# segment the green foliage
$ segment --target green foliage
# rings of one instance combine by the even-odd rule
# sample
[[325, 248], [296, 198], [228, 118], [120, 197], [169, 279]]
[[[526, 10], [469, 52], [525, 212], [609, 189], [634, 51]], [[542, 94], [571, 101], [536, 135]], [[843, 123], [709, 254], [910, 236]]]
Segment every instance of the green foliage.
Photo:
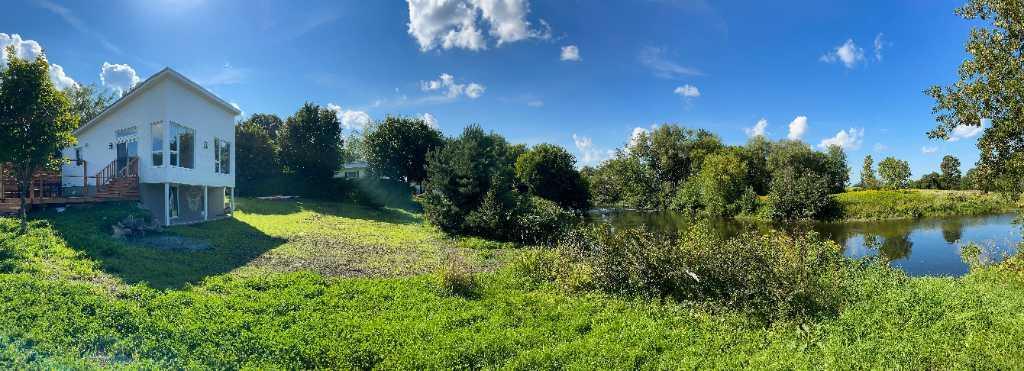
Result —
[[117, 99], [113, 92], [107, 93], [93, 84], [76, 84], [64, 90], [64, 94], [68, 97], [73, 111], [77, 114], [79, 124], [84, 125], [94, 118]]
[[277, 139], [280, 150], [280, 159], [286, 170], [312, 182], [330, 179], [335, 173], [340, 165], [342, 144], [340, 124], [334, 111], [314, 104], [307, 102], [292, 116], [287, 119]]
[[718, 137], [706, 130], [693, 130], [670, 124], [657, 126], [649, 132], [641, 132], [632, 139], [629, 148], [630, 155], [635, 156], [648, 166], [653, 173], [656, 180], [661, 183], [678, 184], [699, 171], [705, 157], [720, 150], [724, 147]]
[[683, 233], [679, 242], [641, 230], [615, 230], [606, 224], [573, 233], [559, 249], [569, 261], [581, 262], [591, 267], [594, 282], [599, 289], [612, 293], [658, 299], [671, 298], [682, 301], [710, 302], [752, 313], [761, 318], [770, 319], [813, 316], [837, 313], [844, 303], [846, 278], [853, 266], [842, 255], [840, 246], [810, 236], [792, 237], [779, 231], [763, 234], [751, 233], [724, 241], [706, 225], [700, 223]]
[[946, 189], [946, 185], [945, 180], [941, 174], [934, 172], [926, 174], [913, 184], [914, 188], [921, 189]]
[[907, 188], [910, 184], [911, 170], [908, 162], [904, 160], [899, 160], [893, 157], [887, 157], [879, 162], [878, 170], [881, 180], [883, 186], [889, 189], [900, 189]]
[[823, 175], [814, 173], [798, 173], [794, 167], [786, 167], [773, 174], [768, 201], [771, 219], [779, 221], [784, 220], [819, 219], [829, 217], [833, 210], [833, 202], [829, 195], [829, 190], [831, 183], [830, 179]]
[[1020, 0], [968, 0], [964, 5], [956, 10], [956, 14], [978, 25], [971, 30], [965, 49], [970, 56], [963, 61], [958, 70], [958, 81], [946, 87], [934, 86], [924, 92], [935, 100], [933, 111], [939, 126], [927, 134], [932, 138], [947, 139], [960, 126], [983, 126], [982, 118], [990, 120], [991, 125], [985, 129], [977, 144], [980, 151], [978, 166], [988, 169], [988, 176], [995, 188], [1014, 194], [1020, 194], [1024, 189], [1024, 109], [1024, 86], [1018, 82], [1024, 81], [1024, 39], [1024, 14]]
[[872, 156], [870, 154], [865, 156], [861, 173], [861, 179], [860, 186], [865, 189], [875, 189], [879, 187], [879, 182], [875, 174]]
[[254, 116], [236, 126], [235, 130], [236, 172], [236, 181], [240, 192], [247, 192], [251, 186], [264, 180], [281, 174], [281, 167], [274, 144], [273, 139], [264, 126], [253, 120], [257, 115]]
[[65, 94], [55, 88], [49, 77], [49, 64], [43, 53], [31, 61], [19, 58], [10, 44], [2, 53], [6, 53], [8, 61], [7, 67], [0, 72], [0, 164], [10, 163], [13, 174], [19, 184], [21, 202], [22, 232], [27, 229], [26, 191], [33, 176], [40, 170], [59, 166], [61, 159], [57, 154], [61, 150], [74, 144], [75, 139], [71, 132], [78, 126], [78, 118]]
[[440, 291], [443, 295], [456, 296], [467, 298], [471, 298], [477, 295], [480, 288], [479, 283], [474, 273], [471, 269], [461, 257], [449, 257], [447, 263], [437, 273], [438, 284]]
[[575, 167], [575, 158], [563, 148], [555, 145], [547, 144], [540, 144], [534, 146], [518, 157], [515, 164], [515, 168], [517, 180], [527, 188], [531, 194], [550, 200], [565, 208], [583, 210], [589, 208], [589, 193], [587, 185]]
[[274, 114], [255, 113], [243, 122], [248, 124], [263, 128], [263, 129], [270, 137], [272, 141], [277, 139], [284, 126], [284, 122], [281, 118]]
[[744, 193], [753, 191], [747, 182], [748, 171], [746, 165], [738, 155], [727, 153], [720, 153], [707, 156], [698, 174], [690, 179], [679, 192], [673, 205], [674, 209], [701, 213], [714, 217], [726, 217], [735, 215], [745, 211], [751, 211], [748, 205], [743, 205]]
[[376, 174], [412, 182], [422, 182], [426, 176], [426, 160], [428, 152], [435, 150], [444, 144], [444, 140], [440, 131], [431, 127], [422, 119], [396, 116], [388, 116], [382, 121], [374, 124], [363, 137], [361, 145], [362, 153], [371, 168]]
[[649, 170], [638, 158], [624, 155], [620, 153], [611, 159], [607, 160], [592, 172], [587, 178], [594, 203], [599, 206], [616, 206], [646, 209], [658, 208], [658, 199], [654, 196], [660, 193], [658, 184]]
[[871, 190], [838, 194], [833, 197], [842, 211], [843, 218], [850, 220], [875, 220], [950, 216], [955, 215], [972, 216], [989, 215], [1016, 209], [1017, 205], [1008, 197], [998, 194], [984, 194], [980, 192], [962, 191], [887, 190]]
[[940, 165], [940, 168], [942, 172], [941, 179], [942, 189], [946, 189], [950, 190], [954, 189], [958, 189], [962, 180], [961, 171], [960, 169], [961, 163], [956, 157], [949, 155], [944, 156]]
[[773, 144], [763, 136], [758, 135], [752, 138], [741, 148], [740, 153], [747, 167], [747, 182], [753, 189], [756, 195], [764, 195], [768, 194], [771, 175], [768, 165], [768, 161], [772, 148]]

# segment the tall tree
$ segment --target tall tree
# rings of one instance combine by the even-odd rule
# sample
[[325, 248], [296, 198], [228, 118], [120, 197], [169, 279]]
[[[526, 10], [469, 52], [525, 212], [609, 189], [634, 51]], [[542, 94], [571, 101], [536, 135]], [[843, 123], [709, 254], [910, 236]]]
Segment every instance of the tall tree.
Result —
[[875, 174], [872, 155], [868, 154], [870, 155], [865, 156], [861, 173], [861, 186], [866, 189], [873, 189], [878, 188], [878, 180]]
[[581, 210], [589, 207], [589, 192], [585, 182], [575, 167], [576, 161], [574, 156], [561, 147], [547, 143], [534, 146], [518, 157], [515, 164], [515, 169], [517, 180], [526, 186], [530, 193], [552, 201], [565, 208]]
[[911, 172], [908, 162], [891, 157], [887, 157], [879, 162], [878, 169], [883, 185], [888, 188], [893, 189], [900, 189], [907, 188], [910, 182]]
[[961, 172], [960, 168], [961, 164], [957, 158], [951, 155], [947, 155], [943, 157], [940, 165], [941, 173], [941, 179], [942, 189], [958, 189], [961, 181]]
[[828, 177], [830, 186], [830, 193], [840, 193], [845, 191], [846, 184], [849, 180], [849, 168], [847, 165], [845, 153], [841, 147], [837, 145], [829, 145], [826, 149], [824, 163], [824, 169]]
[[977, 144], [980, 151], [979, 166], [990, 170], [991, 179], [998, 189], [1017, 195], [1024, 189], [1024, 83], [1024, 21], [1024, 4], [1019, 0], [968, 0], [966, 4], [955, 10], [956, 14], [968, 20], [977, 21], [983, 25], [972, 29], [965, 47], [969, 57], [959, 66], [959, 80], [946, 87], [934, 86], [925, 91], [936, 101], [933, 111], [938, 122], [937, 127], [928, 133], [929, 137], [947, 139], [961, 127], [983, 126], [982, 119], [991, 120], [991, 126], [985, 129]]
[[270, 137], [270, 138], [275, 140], [279, 136], [280, 132], [284, 125], [283, 119], [274, 114], [257, 113], [250, 116], [245, 122], [262, 127]]
[[280, 159], [287, 170], [304, 178], [308, 181], [321, 181], [332, 177], [340, 165], [342, 148], [340, 123], [334, 111], [317, 105], [307, 102], [293, 115], [288, 118], [280, 132], [278, 142]]
[[362, 148], [363, 154], [369, 165], [377, 174], [408, 182], [422, 182], [426, 176], [426, 159], [428, 152], [436, 149], [443, 145], [444, 141], [441, 133], [419, 118], [388, 116], [382, 121], [373, 125], [363, 138]]
[[6, 50], [8, 61], [7, 68], [0, 73], [0, 163], [10, 163], [19, 187], [21, 227], [21, 233], [27, 232], [27, 195], [33, 175], [40, 170], [59, 166], [61, 159], [58, 154], [61, 149], [73, 145], [75, 140], [71, 133], [78, 125], [78, 118], [73, 111], [70, 102], [64, 94], [55, 88], [49, 77], [49, 64], [42, 53], [31, 61], [19, 58], [11, 45]]
[[269, 178], [280, 172], [280, 166], [271, 136], [267, 132], [264, 126], [255, 123], [250, 120], [245, 120], [236, 127], [236, 175], [240, 184], [244, 188], [262, 179]]
[[86, 124], [116, 100], [117, 96], [112, 92], [107, 92], [98, 88], [95, 84], [86, 85], [76, 84], [63, 91], [70, 101], [73, 112], [79, 117], [79, 124]]

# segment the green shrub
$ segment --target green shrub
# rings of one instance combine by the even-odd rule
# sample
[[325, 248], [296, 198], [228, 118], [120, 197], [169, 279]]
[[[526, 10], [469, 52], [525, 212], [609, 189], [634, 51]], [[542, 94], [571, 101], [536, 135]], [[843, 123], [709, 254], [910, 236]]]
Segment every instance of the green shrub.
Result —
[[[705, 223], [699, 223], [683, 233], [678, 241], [643, 230], [615, 229], [605, 224], [575, 231], [559, 246], [559, 253], [570, 262], [582, 263], [590, 267], [593, 286], [608, 293], [656, 299], [670, 299], [712, 303], [748, 312], [767, 320], [782, 318], [799, 318], [838, 313], [844, 300], [852, 263], [842, 255], [840, 246], [812, 235], [792, 237], [782, 232], [757, 233], [751, 232], [731, 239], [722, 239]], [[561, 278], [572, 274], [568, 264], [561, 264], [559, 273], [552, 275]]]
[[479, 294], [480, 285], [475, 274], [472, 269], [460, 256], [449, 256], [447, 261], [437, 273], [437, 277], [439, 288], [442, 294], [452, 296], [458, 296], [466, 298], [472, 298]]
[[531, 197], [528, 201], [525, 208], [521, 210], [515, 221], [515, 226], [517, 233], [515, 240], [524, 243], [538, 245], [554, 245], [569, 230], [582, 220], [574, 213], [564, 209], [554, 202], [537, 197]]
[[794, 168], [789, 167], [776, 172], [770, 184], [770, 191], [768, 198], [772, 220], [779, 220], [818, 219], [825, 216], [834, 208], [832, 199], [829, 194], [829, 178], [813, 173], [798, 174]]
[[565, 208], [583, 210], [589, 208], [589, 191], [587, 185], [575, 167], [576, 161], [574, 157], [562, 147], [545, 143], [534, 146], [518, 157], [515, 163], [515, 169], [517, 180], [527, 188], [531, 194], [550, 200]]
[[685, 182], [677, 194], [673, 204], [673, 209], [697, 212], [713, 217], [727, 217], [736, 215], [745, 210], [745, 206], [741, 202], [747, 192], [754, 193], [747, 181], [748, 172], [746, 165], [739, 156], [729, 153], [717, 153], [709, 156], [705, 159], [702, 167], [696, 175]]

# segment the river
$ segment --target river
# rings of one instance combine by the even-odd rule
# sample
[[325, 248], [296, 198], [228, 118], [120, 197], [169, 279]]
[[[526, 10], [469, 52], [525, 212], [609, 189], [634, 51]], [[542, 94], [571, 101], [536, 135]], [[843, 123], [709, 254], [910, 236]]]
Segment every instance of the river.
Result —
[[[1016, 213], [1010, 213], [979, 217], [952, 217], [861, 222], [813, 223], [805, 227], [811, 229], [843, 246], [845, 255], [854, 258], [879, 255], [893, 266], [902, 270], [913, 276], [961, 276], [970, 270], [960, 257], [960, 246], [972, 242], [982, 245], [990, 258], [997, 260], [1016, 251], [1018, 244], [1022, 241], [1021, 226], [1014, 223]], [[613, 210], [604, 210], [590, 214], [592, 220], [609, 222], [618, 227], [647, 227], [657, 232], [674, 234], [693, 222], [691, 218], [680, 213]], [[764, 230], [768, 228], [767, 224], [732, 220], [718, 220], [713, 222], [715, 229], [727, 236], [732, 236], [747, 230]]]

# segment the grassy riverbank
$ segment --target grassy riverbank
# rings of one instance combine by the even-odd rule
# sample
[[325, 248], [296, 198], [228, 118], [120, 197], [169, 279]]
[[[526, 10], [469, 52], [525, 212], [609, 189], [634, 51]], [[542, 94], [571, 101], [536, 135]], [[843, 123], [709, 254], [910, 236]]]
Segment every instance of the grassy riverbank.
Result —
[[842, 220], [876, 220], [950, 216], [971, 216], [986, 215], [1019, 209], [1020, 205], [997, 193], [984, 193], [977, 191], [906, 190], [867, 190], [841, 193], [833, 196], [841, 210]]
[[[0, 314], [0, 368], [146, 366], [196, 368], [482, 368], [686, 368], [690, 367], [863, 368], [1019, 368], [1024, 356], [1018, 345], [1024, 341], [1024, 262], [1019, 257], [1001, 266], [982, 268], [962, 278], [912, 278], [874, 263], [863, 266], [842, 282], [850, 291], [837, 314], [767, 323], [740, 311], [709, 304], [633, 299], [591, 291], [568, 291], [558, 284], [531, 279], [523, 272], [523, 250], [474, 240], [451, 240], [423, 224], [418, 215], [394, 209], [372, 210], [346, 204], [242, 201], [236, 219], [170, 229], [164, 235], [208, 242], [212, 249], [196, 252], [158, 250], [111, 240], [104, 228], [133, 210], [124, 206], [101, 206], [39, 216], [28, 236], [14, 236], [15, 221], [0, 218]], [[437, 273], [452, 261], [463, 261], [477, 285], [471, 294], [447, 294]]]

